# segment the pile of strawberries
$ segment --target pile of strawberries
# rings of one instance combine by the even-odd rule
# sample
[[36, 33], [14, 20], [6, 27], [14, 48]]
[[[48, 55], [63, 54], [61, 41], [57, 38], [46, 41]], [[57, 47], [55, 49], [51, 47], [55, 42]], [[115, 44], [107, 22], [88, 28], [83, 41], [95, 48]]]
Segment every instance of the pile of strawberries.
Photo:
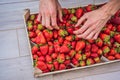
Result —
[[[60, 28], [59, 30], [53, 29], [55, 30], [50, 30], [41, 25], [41, 23], [36, 20], [37, 16], [37, 14], [32, 14], [29, 18], [27, 22], [27, 26], [30, 42], [31, 40], [32, 48], [32, 52], [34, 64], [35, 67], [37, 67], [43, 71], [43, 73], [48, 72], [60, 70], [69, 69], [69, 68], [85, 66], [101, 62], [101, 56], [104, 56], [110, 60], [120, 59], [120, 25], [118, 24], [112, 24], [111, 21], [108, 21], [108, 22], [102, 30], [100, 34], [99, 35], [98, 39], [94, 40], [87, 40], [79, 38], [76, 37], [73, 33], [73, 31], [79, 29], [80, 27], [81, 26], [75, 27], [74, 26], [80, 17], [85, 13], [93, 10], [99, 8], [99, 6], [92, 5], [88, 5], [87, 7], [81, 8], [63, 9], [63, 22], [60, 22], [60, 20], [58, 18], [57, 21]], [[120, 10], [114, 15], [120, 17]]]

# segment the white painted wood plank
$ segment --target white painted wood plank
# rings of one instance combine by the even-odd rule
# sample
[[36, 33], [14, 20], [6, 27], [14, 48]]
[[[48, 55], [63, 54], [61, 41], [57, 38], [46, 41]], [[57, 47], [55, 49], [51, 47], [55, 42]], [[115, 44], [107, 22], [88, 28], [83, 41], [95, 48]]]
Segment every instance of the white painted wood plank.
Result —
[[4, 60], [0, 60], [0, 80], [34, 80], [33, 74], [33, 70], [32, 65], [30, 60], [30, 56], [25, 56], [27, 57], [21, 57], [12, 59]]

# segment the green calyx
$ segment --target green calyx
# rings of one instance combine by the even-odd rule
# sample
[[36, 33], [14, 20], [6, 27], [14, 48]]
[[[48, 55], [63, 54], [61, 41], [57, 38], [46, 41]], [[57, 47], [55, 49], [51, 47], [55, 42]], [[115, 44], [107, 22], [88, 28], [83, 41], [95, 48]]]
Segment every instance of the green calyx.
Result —
[[38, 27], [36, 27], [40, 30], [43, 30], [43, 28], [42, 24], [38, 24]]
[[107, 46], [103, 51], [104, 54], [108, 53], [110, 50], [109, 46], [108, 48]]
[[72, 15], [73, 14], [75, 13], [75, 9], [73, 7], [71, 10]]
[[110, 40], [110, 36], [106, 36], [104, 40], [104, 42], [108, 42]]
[[30, 18], [30, 20], [34, 20], [35, 19], [35, 15], [31, 15]]
[[74, 15], [71, 19], [72, 21], [77, 22], [77, 17], [75, 16]]
[[111, 31], [110, 34], [110, 35], [112, 38], [115, 34], [115, 32]]
[[61, 30], [60, 32], [60, 36], [64, 37], [69, 34], [68, 33], [66, 30]]

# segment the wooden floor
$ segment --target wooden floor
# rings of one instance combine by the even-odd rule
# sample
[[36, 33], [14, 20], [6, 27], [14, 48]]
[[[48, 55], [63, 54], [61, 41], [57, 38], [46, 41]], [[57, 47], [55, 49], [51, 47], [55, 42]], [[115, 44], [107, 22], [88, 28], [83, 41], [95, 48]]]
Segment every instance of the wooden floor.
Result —
[[[39, 10], [38, 5], [39, 7], [39, 0], [0, 0], [0, 80], [119, 80], [120, 78], [120, 62], [119, 62], [112, 64], [102, 66], [94, 67], [86, 69], [78, 70], [70, 72], [68, 72], [52, 75], [42, 77], [35, 79], [33, 76], [33, 70], [30, 57], [29, 50], [27, 42], [27, 37], [25, 31], [23, 20], [23, 17], [24, 9], [28, 8], [30, 9], [32, 13], [38, 12]], [[73, 7], [85, 5], [89, 3], [95, 3], [97, 4], [106, 0], [97, 0], [99, 1], [91, 0], [76, 0], [76, 3], [75, 0], [60, 0], [62, 7]]]

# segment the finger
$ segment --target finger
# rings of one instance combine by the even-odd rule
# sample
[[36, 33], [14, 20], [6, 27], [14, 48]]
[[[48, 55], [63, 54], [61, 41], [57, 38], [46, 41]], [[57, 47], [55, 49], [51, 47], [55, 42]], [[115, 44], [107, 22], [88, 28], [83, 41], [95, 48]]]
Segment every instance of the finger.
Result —
[[53, 28], [58, 29], [59, 29], [59, 28], [56, 21], [57, 19], [56, 20], [56, 15], [52, 15], [51, 18], [52, 23], [51, 21]]
[[45, 16], [46, 23], [45, 21], [46, 25], [46, 29], [47, 28], [51, 30], [53, 29], [50, 25], [50, 17], [47, 13]]
[[92, 39], [93, 35], [94, 37], [95, 32], [93, 31], [85, 38], [88, 39]]
[[41, 13], [39, 13], [37, 19], [37, 21], [41, 21]]
[[45, 16], [43, 12], [42, 15], [42, 25], [45, 26]]
[[95, 32], [95, 36], [94, 34], [93, 39], [97, 39], [98, 36], [100, 32], [99, 30], [96, 34]]
[[80, 34], [84, 32], [90, 25], [89, 26], [88, 21], [86, 21], [84, 25], [79, 29], [75, 31], [74, 30], [74, 34]]
[[59, 18], [61, 22], [63, 22], [62, 15], [63, 17], [62, 12], [62, 10], [60, 9], [58, 10], [59, 14]]
[[87, 18], [86, 15], [83, 15], [78, 21], [76, 25], [74, 26], [77, 27], [78, 26]]

